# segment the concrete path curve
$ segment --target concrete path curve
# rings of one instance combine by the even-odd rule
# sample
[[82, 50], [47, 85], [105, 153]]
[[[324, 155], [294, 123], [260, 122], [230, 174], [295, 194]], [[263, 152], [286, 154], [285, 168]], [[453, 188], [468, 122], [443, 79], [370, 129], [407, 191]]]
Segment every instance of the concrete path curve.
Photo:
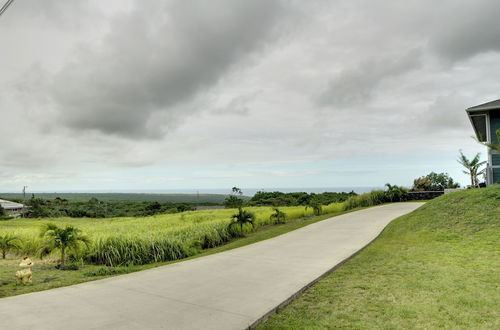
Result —
[[398, 203], [366, 209], [325, 220], [268, 240], [225, 252], [126, 275], [45, 291], [0, 299], [0, 329], [6, 329], [177, 329], [245, 329], [309, 284], [365, 246], [377, 236], [390, 221], [419, 207], [423, 203]]

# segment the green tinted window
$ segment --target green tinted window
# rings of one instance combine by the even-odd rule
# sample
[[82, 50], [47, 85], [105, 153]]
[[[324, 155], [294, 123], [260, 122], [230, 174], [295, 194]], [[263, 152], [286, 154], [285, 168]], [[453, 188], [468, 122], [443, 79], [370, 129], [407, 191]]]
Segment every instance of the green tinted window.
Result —
[[484, 115], [474, 115], [476, 116], [471, 116], [471, 119], [474, 126], [476, 133], [477, 131], [479, 141], [483, 142], [487, 140], [486, 120], [486, 116]]

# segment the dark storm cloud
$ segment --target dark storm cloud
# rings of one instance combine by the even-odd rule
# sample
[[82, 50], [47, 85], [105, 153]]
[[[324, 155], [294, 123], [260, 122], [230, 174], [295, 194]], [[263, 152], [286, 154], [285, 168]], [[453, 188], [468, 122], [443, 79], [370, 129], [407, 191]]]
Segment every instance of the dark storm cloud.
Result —
[[322, 93], [317, 100], [318, 104], [322, 106], [328, 106], [330, 105], [342, 107], [347, 107], [365, 103], [369, 101], [379, 84], [386, 79], [397, 77], [419, 67], [421, 51], [413, 50], [408, 53], [398, 58], [388, 57], [382, 59], [370, 58], [360, 63], [357, 67], [343, 71], [329, 82], [327, 87]]
[[475, 55], [492, 51], [496, 52], [500, 51], [500, 30], [498, 27], [498, 18], [500, 15], [500, 2], [491, 0], [480, 0], [476, 1], [448, 1], [446, 6], [442, 6], [439, 12], [442, 15], [436, 19], [436, 27], [431, 36], [431, 45], [437, 52], [441, 56], [453, 62], [466, 59]]
[[150, 137], [160, 135], [165, 128], [176, 124], [177, 119], [183, 116], [175, 106], [194, 97], [200, 91], [215, 83], [233, 65], [265, 43], [282, 9], [278, 1], [239, 1], [225, 0], [212, 2], [199, 1], [156, 2], [139, 2], [134, 10], [115, 19], [110, 26], [110, 32], [99, 45], [82, 45], [75, 58], [56, 75], [51, 92], [53, 100], [60, 114], [59, 119], [66, 125], [75, 129], [100, 131], [107, 134], [138, 137]]

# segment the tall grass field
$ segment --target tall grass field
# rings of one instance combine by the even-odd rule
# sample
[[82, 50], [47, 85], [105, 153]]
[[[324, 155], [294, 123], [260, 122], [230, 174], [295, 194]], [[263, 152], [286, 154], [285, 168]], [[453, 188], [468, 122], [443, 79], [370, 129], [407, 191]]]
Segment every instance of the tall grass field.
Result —
[[[21, 243], [20, 253], [28, 255], [36, 255], [43, 241], [39, 236], [40, 228], [47, 223], [54, 223], [59, 226], [72, 225], [81, 230], [92, 242], [89, 248], [82, 247], [79, 251], [71, 252], [70, 257], [75, 260], [79, 260], [95, 264], [102, 264], [110, 266], [125, 265], [139, 265], [156, 262], [181, 259], [197, 253], [202, 249], [214, 247], [221, 245], [236, 237], [240, 237], [255, 229], [249, 225], [245, 225], [242, 233], [239, 227], [230, 227], [231, 216], [237, 212], [233, 209], [191, 211], [180, 213], [159, 215], [147, 217], [94, 219], [90, 218], [15, 219], [7, 221], [0, 221], [0, 235], [10, 234], [18, 237]], [[270, 216], [274, 211], [269, 207], [250, 207], [246, 209], [254, 213], [256, 217], [255, 228], [271, 224]], [[312, 210], [301, 207], [283, 207], [279, 209], [286, 213], [288, 219], [295, 219], [312, 215]], [[330, 213], [342, 211], [344, 204], [331, 204], [323, 208], [323, 213]]]

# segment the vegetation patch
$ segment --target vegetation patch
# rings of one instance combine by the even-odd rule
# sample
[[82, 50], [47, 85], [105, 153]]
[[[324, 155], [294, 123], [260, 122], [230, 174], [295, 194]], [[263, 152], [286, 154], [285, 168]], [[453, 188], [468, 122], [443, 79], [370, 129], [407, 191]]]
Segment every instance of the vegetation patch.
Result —
[[500, 328], [498, 306], [500, 295], [498, 288], [500, 281], [499, 235], [500, 223], [500, 185], [490, 188], [469, 190], [445, 195], [431, 201], [416, 211], [395, 220], [386, 228], [380, 237], [364, 250], [308, 290], [296, 300], [273, 316], [258, 328], [263, 329], [431, 329], [439, 328], [456, 329], [495, 329]]
[[[54, 266], [59, 263], [58, 254], [51, 255], [41, 260], [33, 258], [35, 264], [33, 268], [33, 284], [24, 286], [16, 284], [14, 275], [18, 269], [19, 259], [12, 253], [5, 259], [0, 259], [0, 297], [4, 297], [43, 290], [80, 283], [117, 275], [138, 271], [169, 264], [180, 260], [175, 260], [136, 265], [129, 264], [108, 266], [104, 266], [75, 260], [73, 255], [69, 256], [70, 261], [69, 265], [77, 265], [79, 269], [74, 271], [59, 271]], [[289, 211], [289, 217], [284, 224], [276, 225], [262, 225], [247, 233], [245, 237], [237, 237], [226, 243], [211, 248], [196, 250], [197, 252], [185, 259], [200, 257], [240, 247], [277, 236], [308, 225], [346, 212], [337, 205], [325, 208], [329, 213], [318, 216], [311, 216], [308, 211], [305, 217], [293, 217], [294, 213]], [[235, 213], [235, 210], [217, 210], [217, 212], [223, 212], [230, 215]], [[30, 225], [39, 224], [45, 222], [39, 220], [33, 224], [32, 219], [26, 219]], [[261, 216], [263, 209], [254, 213]], [[269, 208], [266, 212], [272, 214], [273, 210]], [[214, 242], [216, 234], [210, 239]], [[61, 219], [51, 219], [55, 222]], [[203, 214], [208, 211], [199, 211]], [[303, 207], [300, 212], [305, 212]], [[0, 231], [4, 228], [0, 227]]]
[[[2, 248], [6, 256], [0, 263], [0, 279], [8, 284], [0, 288], [0, 297], [35, 291], [92, 280], [100, 276], [109, 276], [134, 271], [241, 246], [279, 235], [326, 218], [364, 207], [397, 200], [399, 187], [388, 186], [389, 190], [358, 196], [351, 196], [346, 202], [323, 205], [317, 200], [312, 198], [306, 206], [282, 207], [243, 207], [240, 201], [238, 209], [226, 209], [195, 211], [190, 211], [174, 214], [164, 214], [147, 217], [109, 218], [74, 218], [62, 217], [56, 218], [22, 219], [0, 222], [0, 237], [7, 241]], [[35, 261], [33, 272], [33, 285], [23, 287], [12, 284], [14, 275], [21, 256], [28, 256]], [[358, 203], [350, 198], [362, 198], [370, 203]], [[44, 278], [58, 278], [49, 282], [40, 282]], [[372, 198], [371, 194], [377, 194], [378, 198]], [[237, 202], [240, 197], [232, 195]], [[60, 264], [59, 270], [55, 268], [55, 264]], [[123, 269], [118, 272], [110, 270]]]

